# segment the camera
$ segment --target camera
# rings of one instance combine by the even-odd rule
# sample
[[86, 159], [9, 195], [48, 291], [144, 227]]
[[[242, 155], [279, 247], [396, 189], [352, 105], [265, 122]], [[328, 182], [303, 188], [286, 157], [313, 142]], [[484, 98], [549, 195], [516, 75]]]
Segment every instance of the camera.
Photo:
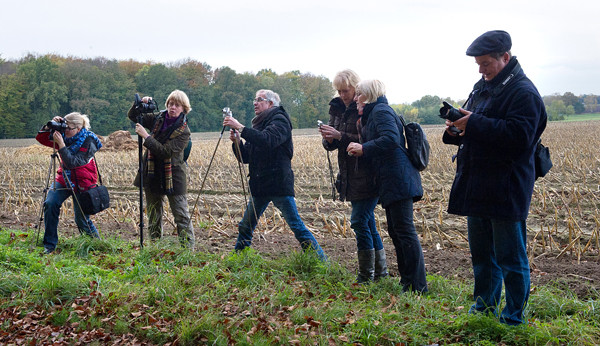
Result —
[[152, 113], [157, 107], [156, 101], [152, 99], [147, 102], [149, 103], [143, 103], [138, 93], [136, 93], [135, 96], [134, 103], [134, 107], [138, 113]]
[[[440, 118], [449, 120], [453, 122], [463, 117], [464, 115], [459, 110], [455, 108], [447, 102], [443, 100], [443, 105], [440, 109], [439, 112], [439, 116]], [[454, 133], [455, 134], [459, 134], [463, 131], [461, 130], [460, 130], [454, 126], [450, 126], [452, 127], [449, 127], [450, 132]]]
[[457, 109], [445, 101], [443, 101], [443, 107], [440, 108], [439, 112], [440, 112], [439, 116], [444, 119], [447, 119], [453, 122], [463, 117], [464, 115]]
[[68, 126], [67, 126], [66, 122], [63, 121], [59, 122], [52, 120], [46, 124], [46, 126], [47, 128], [52, 131], [57, 131], [61, 133], [64, 133]]
[[324, 123], [320, 120], [317, 120], [317, 126], [320, 128], [323, 124]]

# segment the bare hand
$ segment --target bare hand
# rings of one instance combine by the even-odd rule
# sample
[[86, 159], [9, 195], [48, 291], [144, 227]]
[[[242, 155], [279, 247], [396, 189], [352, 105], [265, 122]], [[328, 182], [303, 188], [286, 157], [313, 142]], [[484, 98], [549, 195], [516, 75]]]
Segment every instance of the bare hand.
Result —
[[239, 134], [236, 130], [232, 129], [230, 129], [230, 139], [232, 142], [241, 140], [240, 139]]
[[451, 133], [452, 134], [448, 129], [448, 127], [454, 126], [455, 127], [462, 132], [458, 135], [460, 136], [464, 136], [466, 132], [466, 126], [472, 112], [461, 108], [458, 108], [460, 112], [465, 115], [459, 119], [453, 122], [446, 120], [447, 132]]
[[136, 122], [135, 128], [135, 132], [140, 136], [145, 139], [148, 137], [149, 137], [149, 135], [146, 130], [141, 124], [137, 123]]
[[354, 142], [350, 142], [347, 148], [348, 155], [352, 156], [356, 156], [359, 157], [363, 155], [363, 148], [362, 144]]
[[225, 117], [223, 122], [223, 126], [227, 126], [231, 128], [231, 129], [240, 130], [243, 128], [243, 125], [232, 116], [228, 116], [226, 117]]
[[62, 135], [59, 131], [54, 131], [53, 134], [53, 139], [54, 143], [58, 145], [58, 149], [61, 149], [65, 147], [65, 144]]
[[149, 103], [152, 99], [153, 98], [149, 96], [145, 96], [140, 100], [144, 103]]
[[334, 139], [341, 140], [341, 132], [340, 132], [331, 126], [327, 125], [322, 125], [319, 127], [319, 131], [323, 138], [324, 139], [331, 143]]

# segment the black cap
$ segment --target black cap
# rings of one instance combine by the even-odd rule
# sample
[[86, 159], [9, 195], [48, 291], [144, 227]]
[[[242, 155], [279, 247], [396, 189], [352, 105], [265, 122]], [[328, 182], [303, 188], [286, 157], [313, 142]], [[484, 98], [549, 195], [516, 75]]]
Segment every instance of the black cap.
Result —
[[473, 43], [467, 48], [466, 55], [475, 57], [480, 56], [486, 55], [492, 53], [502, 52], [506, 52], [510, 50], [512, 45], [511, 39], [510, 35], [506, 32], [501, 30], [496, 30], [492, 31], [489, 31], [483, 34], [473, 41]]

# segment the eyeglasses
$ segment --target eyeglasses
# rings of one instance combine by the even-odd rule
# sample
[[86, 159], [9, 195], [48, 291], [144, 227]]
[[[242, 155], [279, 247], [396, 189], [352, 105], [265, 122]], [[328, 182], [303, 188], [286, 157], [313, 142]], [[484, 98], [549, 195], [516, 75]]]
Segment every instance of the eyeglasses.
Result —
[[73, 131], [77, 129], [77, 127], [66, 127], [66, 131], [67, 130]]
[[268, 101], [268, 99], [262, 97], [258, 97], [253, 100], [253, 101], [257, 103], [264, 101]]

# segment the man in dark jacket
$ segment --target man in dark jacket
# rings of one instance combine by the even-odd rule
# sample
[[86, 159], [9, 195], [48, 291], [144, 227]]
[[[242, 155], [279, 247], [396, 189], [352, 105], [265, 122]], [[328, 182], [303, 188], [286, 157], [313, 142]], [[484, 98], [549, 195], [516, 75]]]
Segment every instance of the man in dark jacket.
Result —
[[[291, 165], [291, 160], [293, 156], [292, 127], [289, 116], [283, 107], [279, 106], [280, 99], [278, 94], [270, 90], [258, 90], [253, 103], [256, 116], [252, 120], [252, 128], [247, 128], [231, 116], [224, 118], [223, 126], [231, 127], [230, 138], [233, 142], [232, 147], [237, 159], [243, 163], [249, 163], [249, 182], [251, 198], [243, 217], [239, 224], [239, 232], [235, 247], [236, 250], [241, 250], [251, 245], [253, 232], [258, 220], [271, 201], [279, 209], [304, 250], [313, 249], [321, 259], [325, 260], [325, 256], [320, 246], [314, 237], [301, 220], [296, 207], [294, 196], [294, 177]], [[246, 140], [241, 142], [240, 137]]]
[[[506, 304], [500, 315], [501, 322], [516, 325], [524, 322], [523, 313], [528, 300], [530, 285], [529, 266], [527, 254], [526, 220], [532, 195], [535, 178], [534, 155], [536, 144], [546, 126], [547, 116], [542, 99], [533, 83], [526, 77], [516, 57], [511, 56], [511, 39], [508, 33], [501, 31], [489, 31], [477, 38], [467, 50], [466, 55], [474, 57], [483, 78], [476, 83], [465, 108], [459, 110], [465, 116], [455, 121], [446, 120], [447, 129], [443, 137], [444, 143], [457, 145], [457, 171], [450, 195], [448, 213], [467, 216], [469, 242], [475, 279], [474, 294], [475, 303], [469, 312], [490, 312], [497, 315], [504, 281]], [[449, 130], [452, 125], [462, 132], [458, 135]]]

